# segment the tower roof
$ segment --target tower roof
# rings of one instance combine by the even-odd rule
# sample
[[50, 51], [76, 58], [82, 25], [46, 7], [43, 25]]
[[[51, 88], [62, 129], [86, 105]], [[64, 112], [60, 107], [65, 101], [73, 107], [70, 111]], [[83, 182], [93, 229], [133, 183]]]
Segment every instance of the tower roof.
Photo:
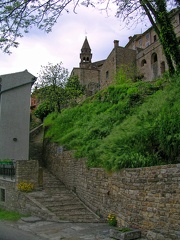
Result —
[[85, 39], [81, 50], [86, 49], [87, 49], [91, 50], [90, 46], [88, 42], [87, 37]]

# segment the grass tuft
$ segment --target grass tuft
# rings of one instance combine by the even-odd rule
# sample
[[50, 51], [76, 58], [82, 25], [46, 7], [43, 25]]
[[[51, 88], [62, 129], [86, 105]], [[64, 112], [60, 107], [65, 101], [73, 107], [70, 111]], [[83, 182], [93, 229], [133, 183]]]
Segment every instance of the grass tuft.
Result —
[[1, 209], [0, 210], [0, 220], [1, 220], [16, 221], [20, 219], [23, 215], [17, 212], [13, 211], [8, 211]]

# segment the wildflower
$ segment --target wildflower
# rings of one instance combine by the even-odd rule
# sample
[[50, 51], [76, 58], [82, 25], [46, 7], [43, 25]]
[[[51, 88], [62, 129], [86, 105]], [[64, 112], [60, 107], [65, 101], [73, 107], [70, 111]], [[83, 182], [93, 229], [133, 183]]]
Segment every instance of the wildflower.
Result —
[[109, 214], [107, 220], [110, 226], [116, 226], [117, 224], [117, 220], [115, 215], [113, 214]]

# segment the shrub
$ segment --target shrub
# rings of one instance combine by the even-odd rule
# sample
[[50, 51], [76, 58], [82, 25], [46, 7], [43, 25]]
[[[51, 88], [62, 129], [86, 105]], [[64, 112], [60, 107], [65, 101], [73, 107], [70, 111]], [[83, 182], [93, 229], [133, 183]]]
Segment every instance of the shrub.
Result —
[[115, 215], [113, 214], [109, 214], [107, 220], [109, 225], [112, 226], [117, 226], [117, 220]]
[[34, 112], [34, 114], [37, 118], [41, 119], [42, 122], [43, 120], [49, 113], [53, 112], [53, 108], [51, 107], [49, 103], [45, 102], [44, 102], [40, 104]]
[[18, 189], [19, 190], [23, 192], [29, 192], [33, 191], [34, 187], [34, 184], [32, 183], [24, 182], [20, 182], [17, 187]]

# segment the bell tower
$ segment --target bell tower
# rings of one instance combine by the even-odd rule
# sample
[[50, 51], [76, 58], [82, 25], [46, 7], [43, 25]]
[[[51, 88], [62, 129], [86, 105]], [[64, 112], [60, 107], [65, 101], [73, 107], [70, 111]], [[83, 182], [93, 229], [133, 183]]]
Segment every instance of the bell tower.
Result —
[[80, 64], [80, 68], [91, 68], [91, 60], [92, 58], [91, 49], [88, 42], [87, 37], [86, 37], [82, 47], [81, 50], [80, 57], [81, 61]]

